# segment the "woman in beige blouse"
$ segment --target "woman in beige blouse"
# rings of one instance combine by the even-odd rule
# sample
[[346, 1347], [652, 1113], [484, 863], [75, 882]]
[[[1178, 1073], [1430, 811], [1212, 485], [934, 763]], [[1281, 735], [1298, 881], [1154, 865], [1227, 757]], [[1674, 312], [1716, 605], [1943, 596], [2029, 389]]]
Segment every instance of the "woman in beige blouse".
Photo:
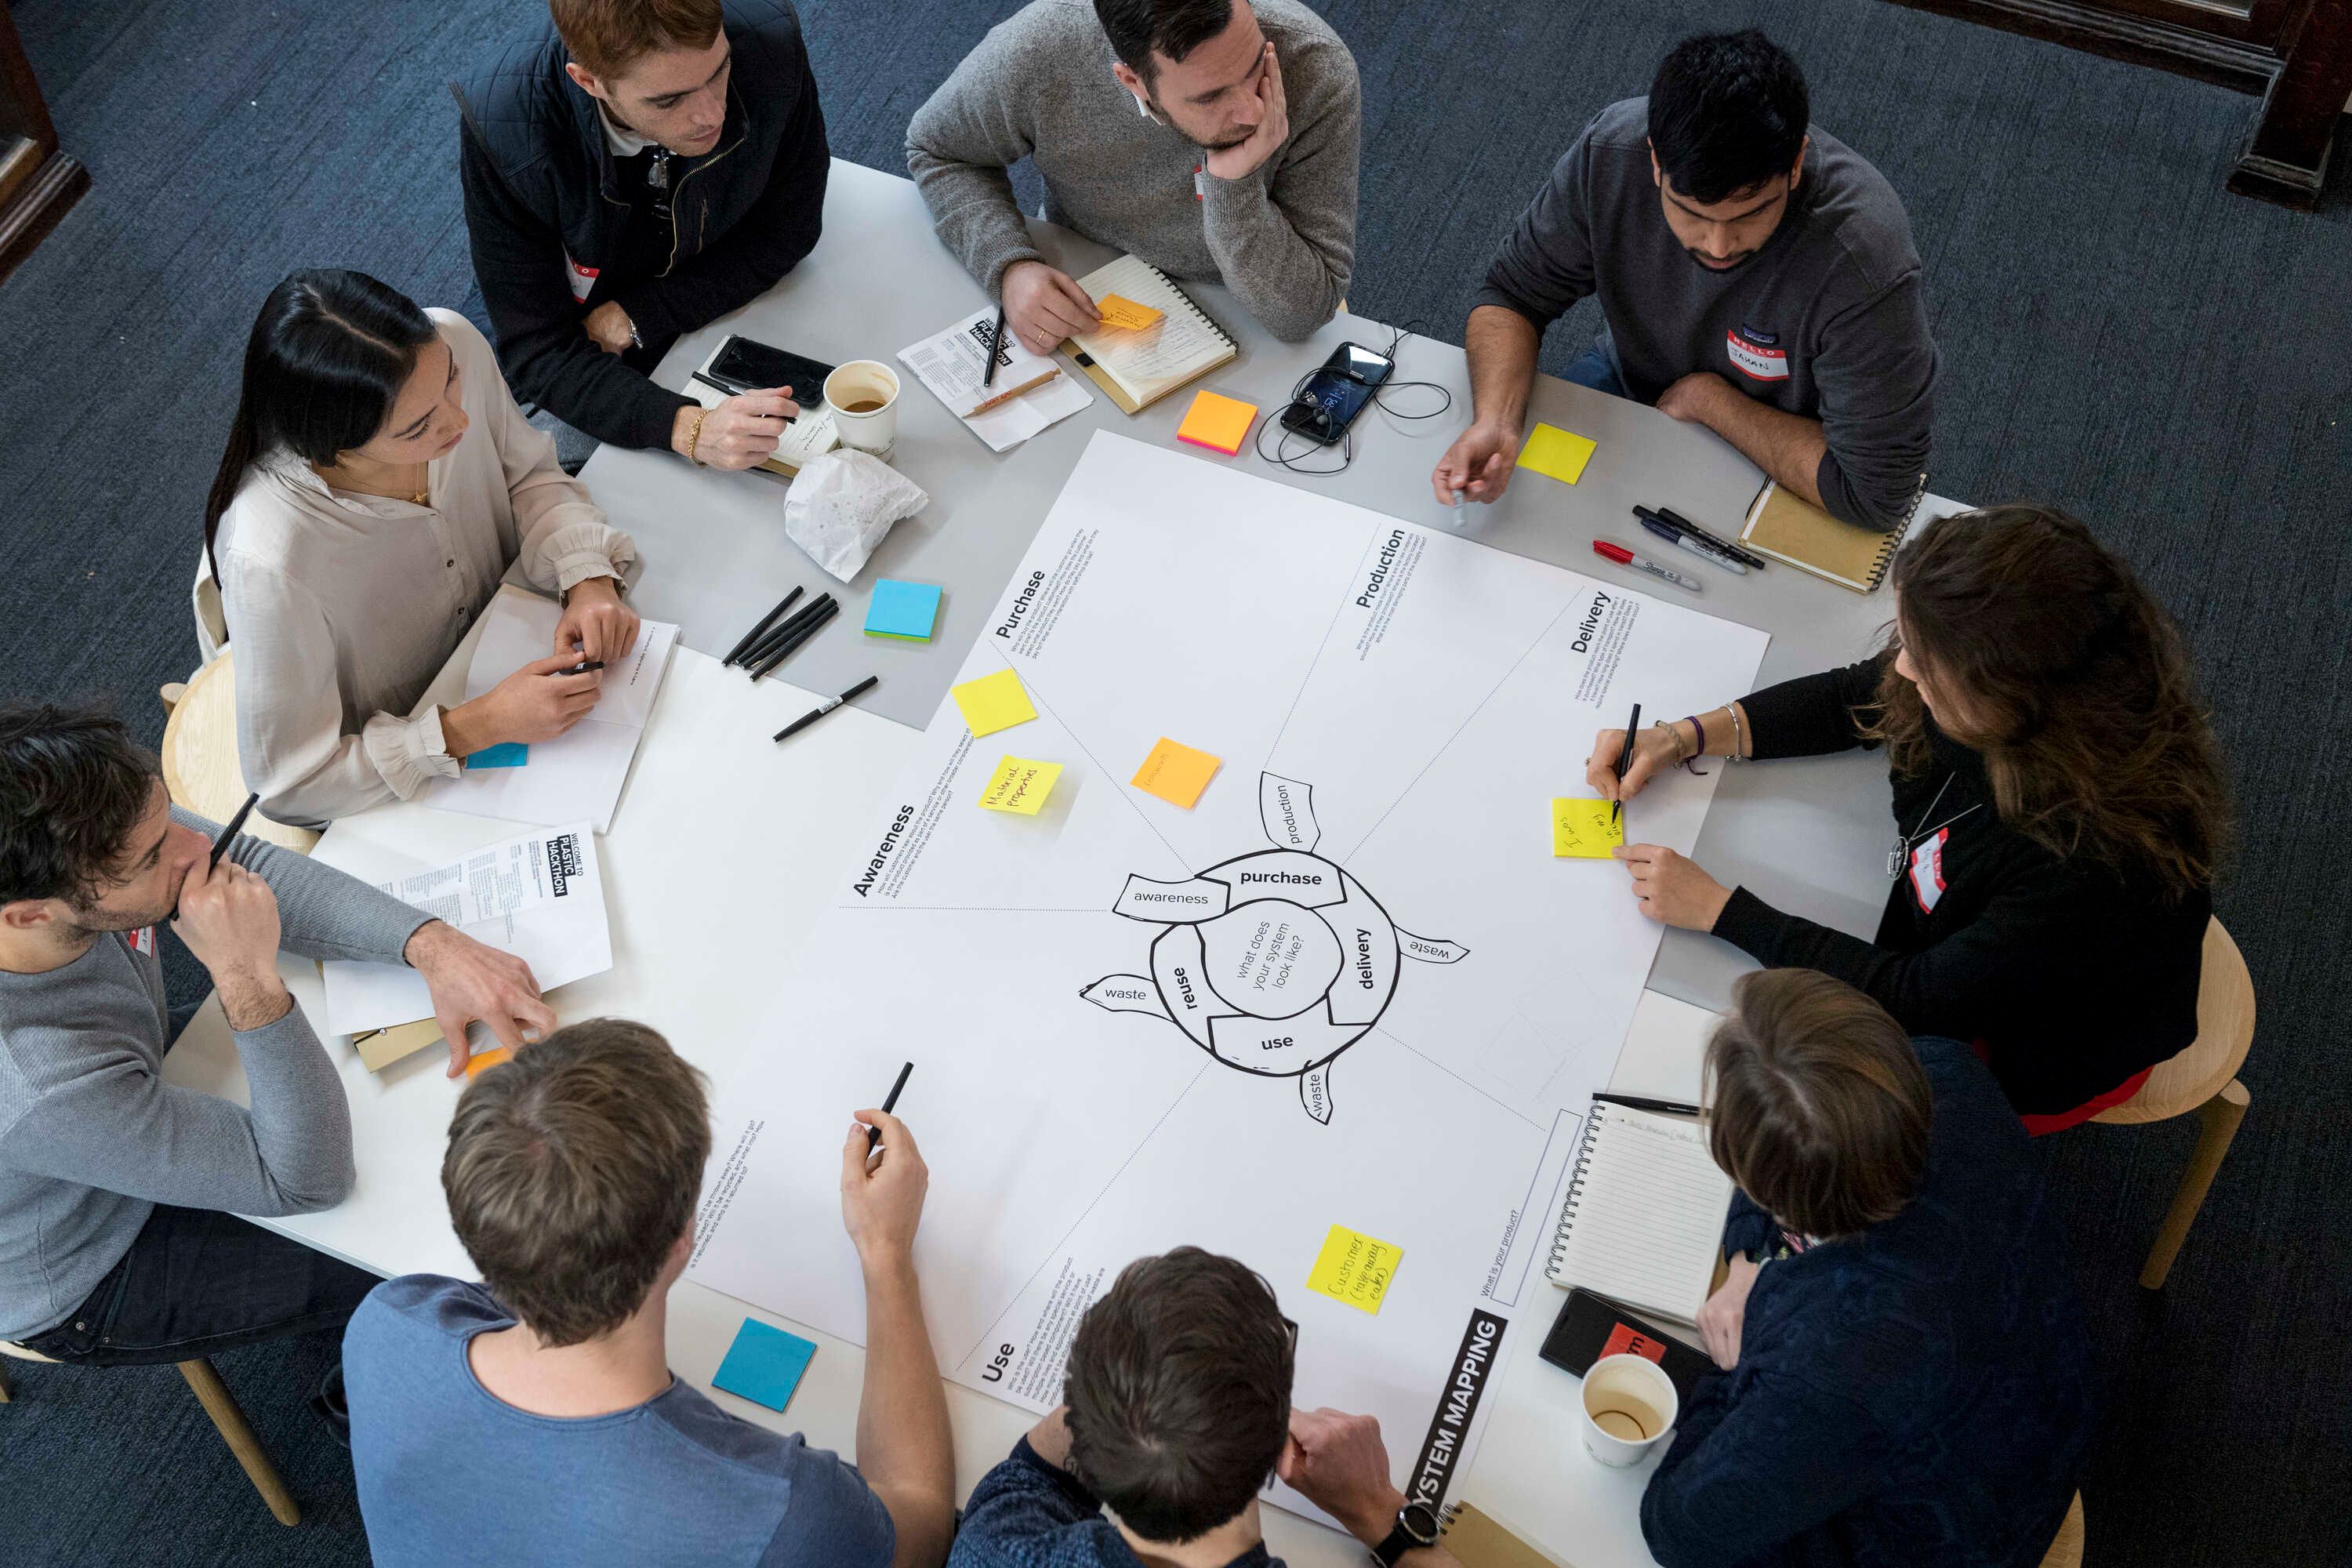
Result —
[[[467, 754], [501, 742], [546, 741], [565, 731], [594, 706], [598, 676], [558, 673], [583, 660], [616, 661], [634, 646], [639, 619], [620, 599], [635, 549], [558, 465], [552, 438], [528, 425], [502, 380], [487, 340], [459, 315], [425, 310], [387, 285], [355, 271], [317, 270], [292, 274], [268, 296], [248, 342], [237, 418], [206, 507], [205, 537], [235, 652], [238, 742], [243, 773], [270, 817], [309, 826], [419, 792], [432, 778], [455, 776]], [[550, 658], [526, 667], [481, 697], [455, 707], [411, 710], [517, 561], [532, 586], [563, 593], [565, 608]]]

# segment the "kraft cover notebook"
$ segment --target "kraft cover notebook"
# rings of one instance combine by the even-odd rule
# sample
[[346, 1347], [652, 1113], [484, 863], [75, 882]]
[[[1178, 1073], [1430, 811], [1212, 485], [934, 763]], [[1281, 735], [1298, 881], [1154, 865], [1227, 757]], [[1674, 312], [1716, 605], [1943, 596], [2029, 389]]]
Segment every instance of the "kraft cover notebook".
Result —
[[1857, 593], [1869, 593], [1880, 585], [1917, 511], [1917, 503], [1901, 526], [1883, 532], [1839, 520], [1769, 481], [1750, 506], [1739, 542], [1765, 555], [1796, 566]]
[[1122, 410], [1130, 416], [1237, 356], [1236, 343], [1160, 269], [1131, 255], [1121, 258], [1076, 280], [1092, 300], [1114, 295], [1162, 311], [1162, 319], [1143, 330], [1119, 329], [1105, 324], [1063, 342], [1080, 370], [1105, 391]]
[[1442, 1510], [1441, 1542], [1465, 1568], [1566, 1568], [1561, 1563], [1529, 1544], [1518, 1533], [1467, 1501], [1449, 1504]]
[[1696, 1122], [1595, 1100], [1571, 1163], [1567, 1191], [1546, 1270], [1551, 1282], [1564, 1289], [1580, 1287], [1639, 1310], [1692, 1322], [1709, 1291], [1734, 1184], [1709, 1154], [1705, 1129]]

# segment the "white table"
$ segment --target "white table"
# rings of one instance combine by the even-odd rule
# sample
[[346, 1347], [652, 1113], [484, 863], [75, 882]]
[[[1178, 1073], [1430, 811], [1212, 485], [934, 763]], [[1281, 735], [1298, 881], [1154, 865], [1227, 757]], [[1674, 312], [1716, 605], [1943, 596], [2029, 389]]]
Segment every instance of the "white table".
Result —
[[[932, 507], [894, 533], [854, 588], [830, 584], [781, 532], [782, 487], [765, 477], [693, 469], [667, 454], [600, 449], [583, 476], [646, 558], [637, 606], [685, 632], [612, 832], [602, 838], [615, 967], [556, 994], [565, 1018], [617, 1013], [647, 1021], [708, 1071], [744, 1043], [732, 1032], [764, 1011], [770, 973], [822, 911], [851, 847], [835, 832], [891, 784], [996, 595], [1096, 426], [1171, 445], [1183, 395], [1129, 420], [1106, 401], [1006, 454], [992, 454], [908, 376], [895, 462], [934, 495]], [[1595, 534], [1645, 540], [1625, 513], [1637, 499], [1729, 531], [1759, 482], [1755, 470], [1713, 435], [1637, 405], [1543, 378], [1532, 413], [1601, 443], [1578, 487], [1524, 475], [1500, 504], [1456, 518], [1430, 496], [1427, 473], [1469, 415], [1462, 351], [1416, 337], [1400, 351], [1400, 378], [1438, 381], [1455, 393], [1454, 413], [1419, 426], [1368, 414], [1349, 470], [1316, 480], [1261, 462], [1177, 449], [1431, 526], [1459, 526], [1497, 547], [1603, 575], [1614, 570], [1589, 552]], [[659, 374], [675, 385], [727, 330], [824, 358], [884, 358], [975, 306], [978, 291], [935, 241], [909, 182], [836, 162], [828, 195], [824, 243], [772, 293], [678, 344]], [[1723, 880], [1751, 880], [1784, 907], [1853, 931], [1872, 930], [1881, 900], [1886, 785], [1882, 763], [1854, 756], [1728, 770], [1696, 854]], [[1607, 1471], [1584, 1457], [1576, 1437], [1575, 1383], [1534, 1355], [1549, 1317], [1538, 1310], [1517, 1320], [1488, 1395], [1493, 1413], [1477, 1459], [1453, 1493], [1487, 1507], [1579, 1568], [1647, 1563], [1635, 1510], [1648, 1470]], [[472, 1274], [447, 1221], [436, 1173], [455, 1095], [433, 1050], [372, 1075], [336, 1042], [352, 1113], [360, 1184], [336, 1210], [267, 1224], [377, 1273]], [[1743, 579], [1694, 566], [1707, 584], [1706, 608], [1774, 634], [1762, 678], [1774, 680], [1861, 656], [1889, 608], [1780, 566]], [[1388, 329], [1342, 317], [1304, 346], [1274, 343], [1215, 286], [1193, 290], [1244, 351], [1205, 384], [1277, 409], [1296, 380], [1344, 338], [1386, 347]], [[715, 659], [793, 583], [833, 587], [845, 602], [839, 628], [804, 647], [781, 679], [752, 686]], [[824, 1346], [785, 1415], [716, 1394], [736, 1414], [850, 1451], [863, 1352], [796, 1324]], [[1630, 1092], [1696, 1097], [1697, 1015], [1648, 997], [1614, 1082]], [[744, 1315], [784, 1321], [688, 1281], [670, 1296], [670, 1364], [704, 1389]], [[873, 577], [901, 574], [947, 586], [942, 623], [930, 646], [880, 647], [856, 632]], [[331, 832], [456, 853], [510, 832], [510, 826], [403, 804], [340, 823]], [[1651, 980], [1655, 991], [1719, 1007], [1747, 961], [1712, 939], [1670, 931]], [[172, 1081], [243, 1100], [246, 1083], [216, 1004], [206, 1003], [166, 1060]], [[1024, 1413], [950, 1384], [961, 1488], [968, 1490], [1029, 1423]], [[1269, 1510], [1272, 1547], [1299, 1565], [1358, 1564], [1361, 1549], [1333, 1532]], [[875, 711], [845, 710], [778, 748], [767, 737], [826, 694], [880, 668]], [[1041, 224], [1041, 246], [1078, 273], [1108, 253]], [[323, 1014], [315, 968], [289, 962], [287, 982], [315, 1019]], [[456, 700], [470, 637], [425, 700]], [[1401, 1466], [1419, 1434], [1387, 1435]]]

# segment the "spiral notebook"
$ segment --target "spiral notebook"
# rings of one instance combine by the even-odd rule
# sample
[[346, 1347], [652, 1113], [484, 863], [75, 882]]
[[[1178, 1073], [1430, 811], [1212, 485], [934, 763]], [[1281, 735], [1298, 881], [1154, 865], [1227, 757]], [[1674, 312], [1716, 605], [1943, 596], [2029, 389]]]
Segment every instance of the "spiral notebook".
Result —
[[1132, 416], [1185, 384], [1238, 356], [1238, 345], [1159, 268], [1129, 254], [1076, 280], [1091, 299], [1115, 294], [1162, 311], [1162, 318], [1146, 329], [1131, 330], [1105, 326], [1064, 341], [1078, 368], [1104, 390], [1121, 409]]
[[1739, 542], [1763, 554], [1798, 567], [1857, 593], [1870, 593], [1879, 586], [1917, 513], [1917, 502], [1901, 527], [1881, 531], [1842, 521], [1813, 506], [1774, 483], [1768, 483], [1750, 506]]
[[1443, 1544], [1465, 1568], [1563, 1568], [1559, 1561], [1530, 1544], [1518, 1532], [1469, 1502], [1446, 1504], [1441, 1514], [1441, 1537]]
[[1579, 1286], [1633, 1309], [1690, 1323], [1708, 1295], [1734, 1184], [1711, 1159], [1704, 1128], [1695, 1122], [1595, 1100], [1571, 1163], [1567, 1192], [1546, 1271], [1550, 1281], [1564, 1289]]

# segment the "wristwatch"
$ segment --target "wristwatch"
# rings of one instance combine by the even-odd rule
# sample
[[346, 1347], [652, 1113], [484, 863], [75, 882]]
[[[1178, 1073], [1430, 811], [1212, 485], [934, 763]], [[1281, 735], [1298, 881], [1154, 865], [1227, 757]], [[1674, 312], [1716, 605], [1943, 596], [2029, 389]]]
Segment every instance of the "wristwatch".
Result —
[[1392, 1568], [1411, 1550], [1436, 1546], [1440, 1536], [1440, 1521], [1437, 1512], [1426, 1503], [1412, 1500], [1398, 1510], [1395, 1526], [1382, 1541], [1370, 1549], [1370, 1555], [1384, 1568]]

